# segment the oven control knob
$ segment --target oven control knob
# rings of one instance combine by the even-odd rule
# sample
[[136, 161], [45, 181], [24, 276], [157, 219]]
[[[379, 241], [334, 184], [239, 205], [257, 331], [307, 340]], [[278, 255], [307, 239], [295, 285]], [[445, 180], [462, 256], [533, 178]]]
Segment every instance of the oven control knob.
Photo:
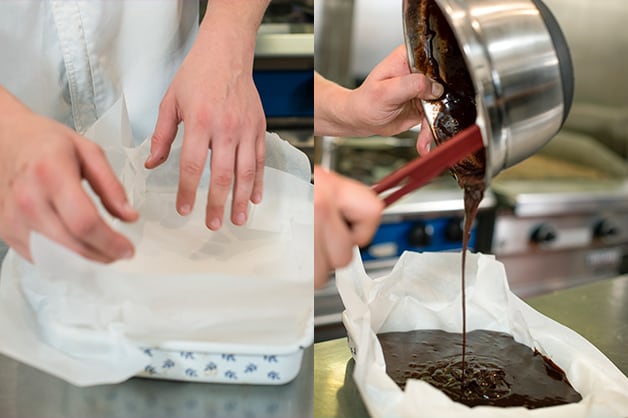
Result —
[[463, 220], [459, 219], [452, 219], [447, 222], [445, 229], [445, 238], [450, 242], [461, 242], [463, 237], [463, 225], [462, 227]]
[[607, 219], [603, 219], [596, 223], [594, 227], [594, 237], [599, 238], [603, 238], [612, 237], [618, 235], [620, 231], [619, 227], [616, 223], [612, 221]]
[[556, 230], [552, 225], [548, 224], [541, 224], [535, 228], [532, 233], [531, 238], [532, 242], [539, 244], [543, 244], [550, 243], [556, 240], [558, 234]]
[[408, 232], [407, 239], [409, 245], [415, 247], [424, 247], [430, 245], [432, 239], [433, 233], [433, 227], [430, 225], [422, 223], [418, 223], [411, 228]]

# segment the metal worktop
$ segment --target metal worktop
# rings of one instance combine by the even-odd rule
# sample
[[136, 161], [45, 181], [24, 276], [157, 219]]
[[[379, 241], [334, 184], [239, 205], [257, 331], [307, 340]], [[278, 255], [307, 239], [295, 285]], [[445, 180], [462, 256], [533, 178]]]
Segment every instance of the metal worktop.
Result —
[[0, 417], [5, 418], [23, 417], [32, 418], [88, 417], [92, 418], [135, 417], [191, 418], [196, 417], [312, 417], [312, 403], [313, 350], [311, 346], [305, 351], [300, 372], [296, 379], [285, 385], [278, 386], [258, 385], [237, 385], [172, 381], [135, 378], [119, 384], [80, 388], [4, 356], [0, 355]]
[[[311, 417], [313, 409], [313, 347], [305, 350], [299, 375], [291, 382], [281, 386], [259, 385], [241, 385], [187, 382], [134, 378], [119, 384], [84, 387], [76, 387], [64, 381], [2, 355], [0, 355], [0, 418], [51, 418], [88, 417], [92, 418], [135, 417], [167, 418], [222, 417]], [[0, 241], [0, 262], [3, 258], [6, 248]], [[2, 338], [11, 338], [3, 334]]]
[[[628, 375], [628, 275], [596, 282], [573, 288], [559, 291], [525, 300], [534, 308], [579, 333], [602, 351], [624, 374]], [[341, 417], [345, 418], [364, 417], [368, 415], [352, 376], [354, 364], [345, 338], [314, 344], [314, 394], [314, 417]]]

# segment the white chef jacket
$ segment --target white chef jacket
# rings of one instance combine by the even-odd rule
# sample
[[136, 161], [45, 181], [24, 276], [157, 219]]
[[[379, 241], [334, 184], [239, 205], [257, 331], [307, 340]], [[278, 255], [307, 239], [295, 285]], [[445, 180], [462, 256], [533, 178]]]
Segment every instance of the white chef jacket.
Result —
[[37, 113], [50, 117], [71, 127], [82, 133], [124, 94], [134, 136], [138, 141], [151, 135], [156, 122], [159, 104], [174, 74], [190, 47], [198, 29], [198, 1], [192, 0], [1, 0], [0, 5], [0, 83]]

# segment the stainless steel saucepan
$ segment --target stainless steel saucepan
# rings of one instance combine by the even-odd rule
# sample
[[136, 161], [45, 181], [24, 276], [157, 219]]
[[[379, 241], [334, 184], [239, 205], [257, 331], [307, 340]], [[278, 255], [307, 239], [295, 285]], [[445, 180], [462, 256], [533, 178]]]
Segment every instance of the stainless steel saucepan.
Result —
[[[558, 132], [567, 116], [573, 99], [574, 79], [572, 63], [567, 43], [557, 22], [548, 8], [539, 0], [403, 0], [404, 31], [410, 64], [413, 71], [419, 71], [414, 58], [416, 48], [426, 48], [420, 43], [418, 13], [427, 2], [435, 2], [446, 19], [454, 35], [472, 81], [477, 112], [475, 123], [480, 127], [484, 141], [486, 162], [485, 176], [486, 184], [503, 169], [511, 166], [535, 153]], [[422, 101], [423, 109], [432, 125], [439, 102]]]

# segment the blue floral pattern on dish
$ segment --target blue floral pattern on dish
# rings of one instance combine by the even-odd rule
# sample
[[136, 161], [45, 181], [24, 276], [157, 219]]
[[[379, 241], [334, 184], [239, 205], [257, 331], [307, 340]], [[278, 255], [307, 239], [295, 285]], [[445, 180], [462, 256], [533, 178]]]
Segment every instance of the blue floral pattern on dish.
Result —
[[300, 368], [303, 351], [303, 347], [294, 353], [281, 355], [273, 354], [241, 354], [230, 352], [201, 352], [166, 350], [153, 347], [144, 347], [140, 349], [146, 357], [147, 363], [140, 376], [165, 379], [226, 383], [270, 384], [275, 385], [289, 382], [297, 375]]

